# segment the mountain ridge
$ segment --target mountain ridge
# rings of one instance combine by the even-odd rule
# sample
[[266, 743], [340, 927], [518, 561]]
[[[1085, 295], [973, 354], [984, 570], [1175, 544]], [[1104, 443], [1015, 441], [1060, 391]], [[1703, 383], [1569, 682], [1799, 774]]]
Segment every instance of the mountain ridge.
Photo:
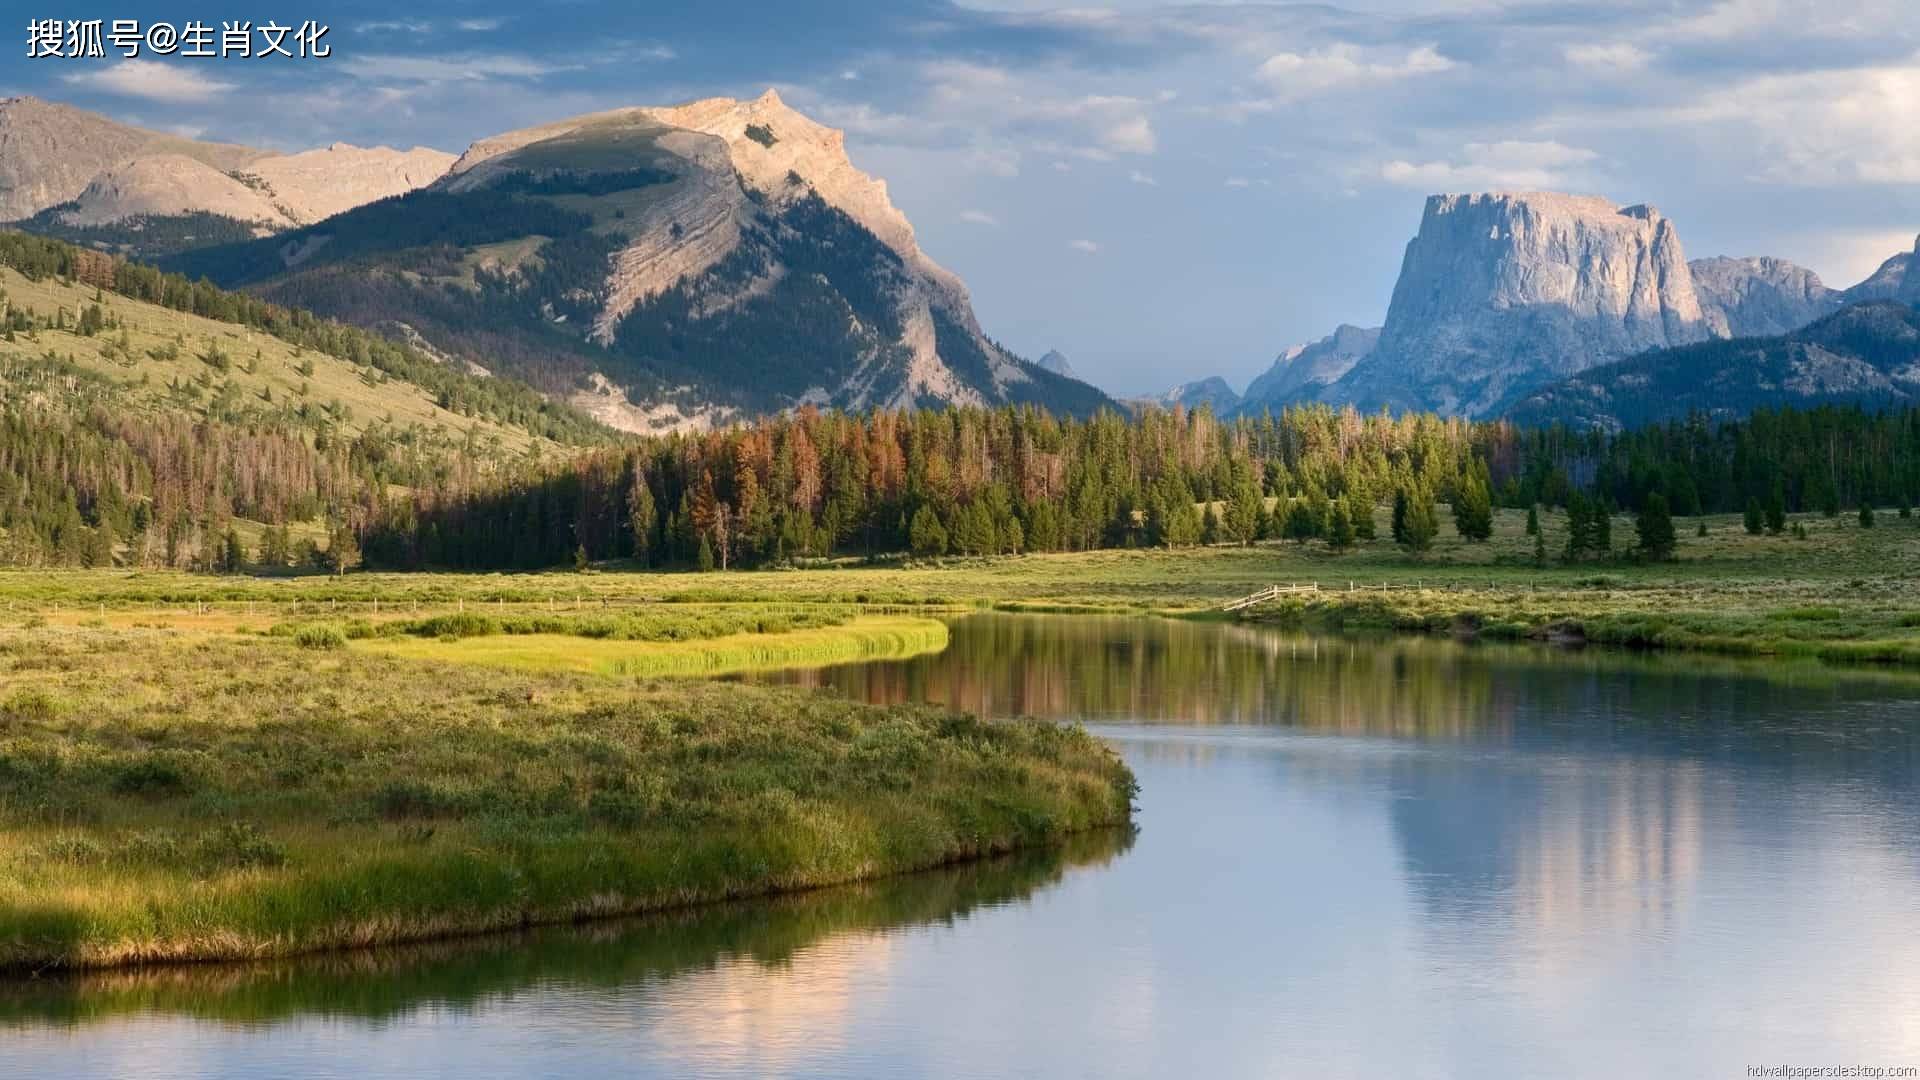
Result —
[[635, 106], [573, 117], [478, 140], [433, 184], [276, 237], [179, 256], [173, 268], [365, 325], [403, 324], [442, 352], [526, 377], [605, 420], [637, 430], [709, 426], [751, 414], [809, 405], [849, 408], [1036, 403], [1078, 414], [1113, 405], [1099, 390], [1016, 357], [982, 332], [963, 282], [920, 250], [910, 222], [889, 200], [885, 184], [851, 165], [842, 133], [813, 122], [770, 91], [750, 100], [714, 98], [668, 107]]

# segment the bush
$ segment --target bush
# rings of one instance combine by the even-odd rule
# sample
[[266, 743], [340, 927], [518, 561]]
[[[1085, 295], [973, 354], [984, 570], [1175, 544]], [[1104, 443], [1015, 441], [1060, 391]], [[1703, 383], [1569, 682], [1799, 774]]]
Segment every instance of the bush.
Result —
[[302, 648], [320, 650], [332, 650], [345, 648], [347, 644], [347, 635], [341, 628], [327, 624], [316, 624], [299, 627], [293, 634], [295, 643]]

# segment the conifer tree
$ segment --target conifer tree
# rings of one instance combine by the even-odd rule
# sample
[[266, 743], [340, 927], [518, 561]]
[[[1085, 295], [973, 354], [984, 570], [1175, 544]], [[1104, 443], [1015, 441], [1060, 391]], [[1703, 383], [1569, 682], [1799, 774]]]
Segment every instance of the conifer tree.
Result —
[[1656, 561], [1663, 561], [1672, 557], [1676, 544], [1676, 535], [1666, 496], [1659, 492], [1651, 492], [1645, 499], [1636, 520], [1637, 545], [1642, 557]]

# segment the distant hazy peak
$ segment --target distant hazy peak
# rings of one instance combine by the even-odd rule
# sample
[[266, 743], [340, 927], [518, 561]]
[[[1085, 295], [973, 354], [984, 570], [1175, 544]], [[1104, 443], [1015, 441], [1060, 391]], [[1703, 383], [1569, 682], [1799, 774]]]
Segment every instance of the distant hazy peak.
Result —
[[1050, 350], [1036, 361], [1037, 366], [1045, 370], [1070, 378], [1079, 378], [1066, 356], [1057, 350]]

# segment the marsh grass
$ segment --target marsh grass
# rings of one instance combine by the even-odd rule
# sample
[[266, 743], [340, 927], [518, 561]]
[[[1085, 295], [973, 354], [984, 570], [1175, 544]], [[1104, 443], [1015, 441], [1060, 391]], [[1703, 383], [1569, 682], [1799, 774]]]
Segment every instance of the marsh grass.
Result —
[[579, 636], [547, 632], [505, 635], [379, 635], [355, 642], [358, 649], [396, 657], [478, 664], [532, 671], [559, 670], [615, 676], [709, 676], [799, 666], [817, 666], [873, 659], [901, 659], [946, 648], [948, 628], [938, 620], [918, 616], [866, 615], [802, 629], [733, 632], [710, 638], [662, 639]]
[[1056, 841], [1069, 834], [1128, 820], [1133, 778], [1109, 750], [1081, 730], [1037, 722], [991, 723], [930, 708], [866, 706], [803, 691], [707, 682], [657, 683], [418, 661], [349, 650], [305, 651], [282, 639], [54, 628], [0, 634], [0, 967], [35, 969], [280, 956], [639, 911], [858, 880]]

